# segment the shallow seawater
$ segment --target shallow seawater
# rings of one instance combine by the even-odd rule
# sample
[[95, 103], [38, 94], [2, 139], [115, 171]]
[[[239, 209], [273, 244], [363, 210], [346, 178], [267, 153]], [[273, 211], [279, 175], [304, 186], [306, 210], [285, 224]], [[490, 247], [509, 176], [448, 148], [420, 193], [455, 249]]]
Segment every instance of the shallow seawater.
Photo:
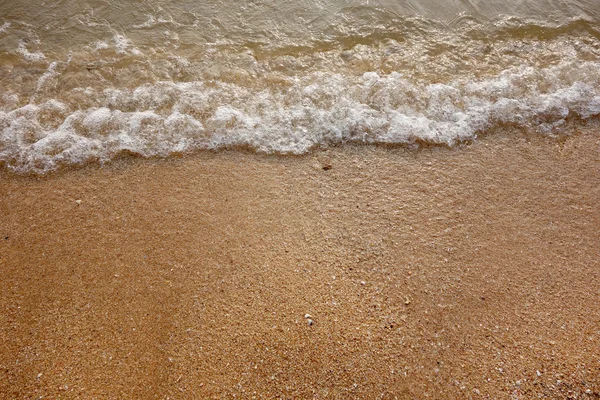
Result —
[[429, 143], [452, 146], [497, 128], [532, 129], [542, 135], [560, 134], [569, 121], [587, 121], [600, 115], [600, 2], [593, 0], [456, 0], [441, 2], [431, 0], [387, 1], [314, 0], [310, 1], [215, 1], [211, 2], [150, 0], [144, 1], [4, 1], [0, 1], [0, 167], [19, 173], [44, 173], [63, 166], [108, 161], [126, 152], [151, 157], [209, 149], [241, 147], [267, 153], [301, 154], [321, 146], [351, 142], [393, 144]]

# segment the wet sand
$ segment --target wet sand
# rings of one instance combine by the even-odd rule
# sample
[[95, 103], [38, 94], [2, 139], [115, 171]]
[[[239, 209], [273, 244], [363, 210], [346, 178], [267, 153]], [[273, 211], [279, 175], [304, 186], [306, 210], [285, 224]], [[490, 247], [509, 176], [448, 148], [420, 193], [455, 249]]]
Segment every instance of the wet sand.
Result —
[[93, 166], [40, 178], [0, 175], [0, 398], [314, 398], [576, 398], [600, 398], [600, 137], [595, 130], [562, 140], [500, 136], [486, 138], [462, 149], [431, 148], [419, 151], [350, 146], [318, 152], [304, 157], [268, 157], [236, 152], [206, 153], [169, 160], [122, 160], [101, 168]]

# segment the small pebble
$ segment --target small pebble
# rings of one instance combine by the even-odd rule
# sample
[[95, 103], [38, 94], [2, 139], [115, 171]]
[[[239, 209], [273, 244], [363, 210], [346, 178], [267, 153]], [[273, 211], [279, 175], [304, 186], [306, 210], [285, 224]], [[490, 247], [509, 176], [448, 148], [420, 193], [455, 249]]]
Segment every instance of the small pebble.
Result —
[[309, 319], [313, 317], [311, 315], [307, 313], [308, 314], [305, 314], [304, 318], [307, 319]]
[[309, 326], [311, 326], [315, 323], [314, 322], [313, 320], [309, 318], [308, 320], [307, 318], [307, 322]]
[[79, 199], [75, 201], [77, 205], [81, 205], [82, 204], [82, 200]]
[[541, 377], [542, 373], [538, 370], [536, 370], [536, 373], [538, 377]]

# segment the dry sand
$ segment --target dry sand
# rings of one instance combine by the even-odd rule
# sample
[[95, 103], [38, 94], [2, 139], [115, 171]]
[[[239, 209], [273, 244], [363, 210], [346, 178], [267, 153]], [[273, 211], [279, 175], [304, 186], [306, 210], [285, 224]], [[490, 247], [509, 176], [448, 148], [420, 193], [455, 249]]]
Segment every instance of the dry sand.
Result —
[[109, 166], [66, 171], [41, 179], [0, 174], [0, 398], [161, 398], [437, 398], [600, 398], [600, 135], [586, 132], [563, 140], [502, 136], [488, 137], [462, 149], [429, 148], [421, 151], [345, 146], [302, 157], [268, 157], [238, 152], [204, 153], [171, 160], [121, 160]]

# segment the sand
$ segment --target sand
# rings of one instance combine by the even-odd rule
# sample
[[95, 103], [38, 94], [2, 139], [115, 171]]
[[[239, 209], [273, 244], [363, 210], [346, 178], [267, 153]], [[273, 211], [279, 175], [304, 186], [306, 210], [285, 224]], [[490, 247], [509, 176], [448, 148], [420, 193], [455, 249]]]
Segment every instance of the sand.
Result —
[[0, 398], [141, 398], [145, 399], [230, 398], [538, 398], [600, 398], [600, 137], [595, 128], [561, 140], [511, 135], [491, 136], [459, 149], [433, 148], [418, 150], [347, 145], [299, 157], [262, 156], [236, 151], [202, 153], [169, 160], [124, 159], [103, 167], [93, 166], [60, 172], [44, 178], [0, 174]]

